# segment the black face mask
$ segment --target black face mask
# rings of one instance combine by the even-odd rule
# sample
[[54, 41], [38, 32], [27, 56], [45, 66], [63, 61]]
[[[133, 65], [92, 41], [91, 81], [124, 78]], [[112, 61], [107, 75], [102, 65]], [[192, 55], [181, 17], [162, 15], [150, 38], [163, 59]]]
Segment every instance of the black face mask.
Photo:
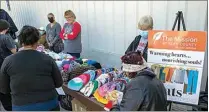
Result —
[[49, 18], [48, 19], [50, 23], [53, 23], [54, 21], [53, 17]]

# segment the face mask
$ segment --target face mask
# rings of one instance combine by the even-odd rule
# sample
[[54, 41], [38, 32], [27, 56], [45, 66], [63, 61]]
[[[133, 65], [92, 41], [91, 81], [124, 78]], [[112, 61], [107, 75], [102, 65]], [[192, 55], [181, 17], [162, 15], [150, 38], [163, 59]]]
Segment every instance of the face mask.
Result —
[[53, 23], [54, 21], [53, 17], [49, 18], [48, 19], [50, 23]]
[[44, 33], [44, 31], [39, 31], [40, 35], [42, 36]]
[[144, 31], [140, 30], [139, 32], [139, 36], [140, 34], [142, 38], [148, 38], [148, 31]]

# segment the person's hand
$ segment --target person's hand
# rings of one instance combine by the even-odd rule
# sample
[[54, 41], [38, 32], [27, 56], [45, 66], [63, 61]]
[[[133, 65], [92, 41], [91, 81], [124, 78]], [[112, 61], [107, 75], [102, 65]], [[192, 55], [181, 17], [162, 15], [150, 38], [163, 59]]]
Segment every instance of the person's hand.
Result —
[[112, 106], [114, 106], [118, 104], [118, 101], [116, 100], [114, 101], [112, 101]]
[[67, 34], [64, 36], [64, 39], [68, 39]]

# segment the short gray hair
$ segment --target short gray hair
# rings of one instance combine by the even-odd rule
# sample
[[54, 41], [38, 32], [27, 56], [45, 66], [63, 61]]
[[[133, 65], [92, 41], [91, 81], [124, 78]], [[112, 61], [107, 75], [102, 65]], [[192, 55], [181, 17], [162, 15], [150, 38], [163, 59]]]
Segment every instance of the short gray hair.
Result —
[[[146, 15], [146, 16], [141, 17], [138, 24], [139, 29], [142, 29], [146, 30], [151, 28], [152, 30], [153, 26], [153, 19], [150, 15]], [[143, 27], [144, 28], [142, 28], [142, 27]]]

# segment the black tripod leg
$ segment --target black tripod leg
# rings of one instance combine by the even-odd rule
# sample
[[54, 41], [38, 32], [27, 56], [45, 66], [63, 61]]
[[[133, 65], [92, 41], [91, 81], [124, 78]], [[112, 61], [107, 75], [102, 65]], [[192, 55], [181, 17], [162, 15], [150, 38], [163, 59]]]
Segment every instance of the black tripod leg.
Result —
[[184, 20], [183, 14], [182, 12], [181, 16], [183, 28], [184, 31], [186, 31], [185, 21]]
[[169, 105], [169, 111], [171, 111], [172, 106], [172, 102], [170, 102]]
[[179, 18], [178, 19], [178, 31], [180, 31], [180, 27], [181, 23], [180, 25], [181, 18], [181, 14], [182, 14], [179, 10], [178, 14]]
[[176, 18], [173, 25], [172, 30], [174, 31], [177, 21], [179, 17], [179, 13], [176, 13]]

